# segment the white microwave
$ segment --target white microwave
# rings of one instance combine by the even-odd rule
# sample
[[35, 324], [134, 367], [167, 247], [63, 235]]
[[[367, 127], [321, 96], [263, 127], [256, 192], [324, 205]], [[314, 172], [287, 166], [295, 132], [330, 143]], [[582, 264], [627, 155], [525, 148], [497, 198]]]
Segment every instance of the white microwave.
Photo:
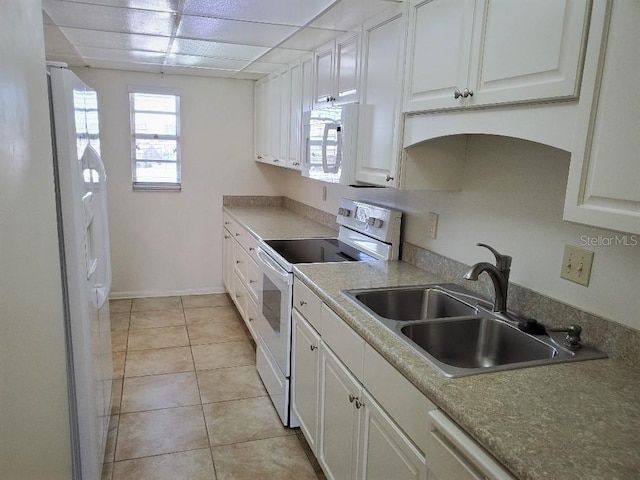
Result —
[[356, 158], [359, 110], [359, 104], [348, 104], [303, 112], [304, 138], [304, 152], [302, 166], [302, 176], [326, 182], [346, 185], [355, 183]]

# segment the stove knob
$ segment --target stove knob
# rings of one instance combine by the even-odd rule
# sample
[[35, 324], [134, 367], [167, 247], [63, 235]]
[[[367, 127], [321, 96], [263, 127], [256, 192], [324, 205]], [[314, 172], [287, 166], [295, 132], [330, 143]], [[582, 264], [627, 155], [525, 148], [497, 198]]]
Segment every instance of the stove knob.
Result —
[[373, 217], [369, 217], [367, 222], [369, 226], [371, 226], [375, 228], [381, 228], [383, 224], [383, 223], [382, 219]]

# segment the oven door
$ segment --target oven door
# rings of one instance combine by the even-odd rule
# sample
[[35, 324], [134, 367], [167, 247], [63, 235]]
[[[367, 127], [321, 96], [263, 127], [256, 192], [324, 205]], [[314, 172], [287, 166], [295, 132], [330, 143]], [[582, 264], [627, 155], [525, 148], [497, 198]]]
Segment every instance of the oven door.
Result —
[[257, 252], [262, 278], [262, 287], [259, 298], [257, 325], [257, 329], [261, 339], [278, 366], [284, 377], [289, 377], [290, 373], [289, 363], [292, 298], [293, 274], [284, 269], [259, 246]]

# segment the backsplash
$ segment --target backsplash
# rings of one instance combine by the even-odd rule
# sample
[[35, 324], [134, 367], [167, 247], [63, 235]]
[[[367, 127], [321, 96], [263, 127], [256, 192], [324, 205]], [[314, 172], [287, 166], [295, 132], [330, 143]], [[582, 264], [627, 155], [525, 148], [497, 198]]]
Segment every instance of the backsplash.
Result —
[[[513, 283], [509, 283], [508, 308], [536, 319], [545, 325], [557, 327], [578, 324], [583, 328], [582, 337], [586, 343], [592, 345], [608, 354], [610, 358], [635, 366], [640, 365], [640, 331], [625, 326], [602, 317], [595, 315]], [[487, 275], [481, 275], [478, 281], [467, 281], [462, 277], [471, 266], [403, 241], [401, 255], [401, 260], [431, 273], [448, 282], [457, 284], [488, 298], [494, 298], [493, 285]], [[336, 228], [336, 216], [287, 197], [251, 196], [223, 196], [223, 206], [239, 206], [243, 207], [262, 206], [284, 207], [331, 228]]]

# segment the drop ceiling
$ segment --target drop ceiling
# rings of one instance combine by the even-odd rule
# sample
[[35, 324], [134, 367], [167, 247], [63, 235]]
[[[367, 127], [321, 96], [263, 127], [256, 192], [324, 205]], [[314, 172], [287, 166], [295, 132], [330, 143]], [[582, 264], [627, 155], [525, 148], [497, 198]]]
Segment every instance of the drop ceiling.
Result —
[[398, 0], [77, 0], [43, 0], [45, 44], [47, 60], [64, 62], [70, 65], [172, 74], [183, 74], [245, 79], [258, 79], [297, 59], [305, 53], [356, 27], [369, 18], [393, 6]]

